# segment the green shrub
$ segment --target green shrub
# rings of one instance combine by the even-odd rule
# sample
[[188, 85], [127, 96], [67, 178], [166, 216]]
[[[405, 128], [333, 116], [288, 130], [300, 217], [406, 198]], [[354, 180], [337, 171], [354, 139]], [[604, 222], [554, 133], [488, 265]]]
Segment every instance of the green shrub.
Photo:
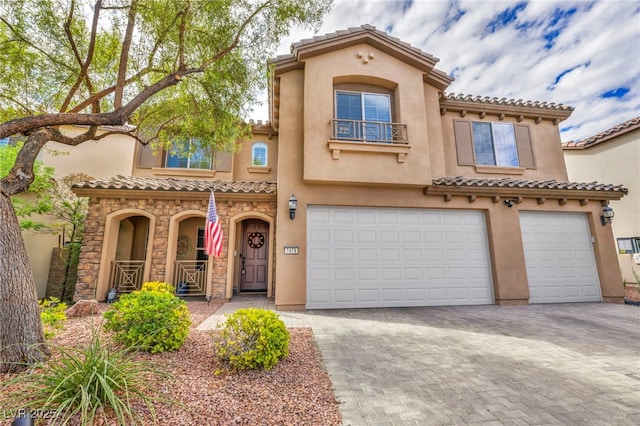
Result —
[[277, 364], [280, 359], [288, 356], [288, 351], [290, 335], [284, 323], [275, 312], [261, 309], [251, 308], [247, 309], [240, 309], [228, 316], [227, 321], [214, 332], [214, 352], [217, 357], [226, 362], [235, 370], [252, 369], [260, 368], [268, 370]]
[[44, 336], [47, 340], [53, 337], [64, 328], [64, 323], [66, 319], [66, 314], [65, 312], [67, 307], [66, 303], [62, 302], [57, 298], [53, 297], [47, 299], [43, 299], [38, 302], [41, 310], [41, 319], [43, 326]]
[[155, 353], [180, 349], [187, 337], [191, 321], [186, 303], [173, 294], [173, 286], [166, 283], [145, 283], [140, 291], [135, 291], [129, 294], [122, 295], [119, 300], [111, 305], [104, 315], [105, 319], [104, 327], [114, 333], [115, 340], [128, 346], [135, 346], [143, 350]]
[[109, 418], [116, 416], [118, 424], [141, 424], [142, 420], [130, 404], [135, 400], [142, 401], [155, 420], [154, 402], [159, 401], [171, 402], [159, 396], [160, 392], [149, 385], [151, 375], [160, 377], [164, 380], [172, 379], [171, 375], [143, 361], [137, 361], [129, 349], [114, 349], [102, 343], [98, 334], [95, 330], [87, 348], [53, 348], [58, 354], [49, 361], [35, 366], [32, 370], [8, 380], [0, 386], [0, 405], [10, 412], [26, 408], [33, 412], [46, 410], [53, 424], [69, 424], [73, 418], [79, 419], [82, 425], [109, 424], [106, 408], [110, 407]]
[[142, 284], [142, 291], [154, 291], [164, 293], [174, 294], [174, 286], [170, 283], [155, 281], [150, 282], [146, 282]]

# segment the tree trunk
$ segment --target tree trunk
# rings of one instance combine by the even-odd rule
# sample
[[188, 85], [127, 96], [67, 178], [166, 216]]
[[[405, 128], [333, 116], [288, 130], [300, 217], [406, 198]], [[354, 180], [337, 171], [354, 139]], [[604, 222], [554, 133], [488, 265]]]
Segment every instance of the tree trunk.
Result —
[[0, 372], [20, 371], [28, 365], [46, 359], [50, 353], [44, 342], [43, 332], [35, 284], [24, 242], [21, 233], [18, 220], [9, 197], [0, 191]]

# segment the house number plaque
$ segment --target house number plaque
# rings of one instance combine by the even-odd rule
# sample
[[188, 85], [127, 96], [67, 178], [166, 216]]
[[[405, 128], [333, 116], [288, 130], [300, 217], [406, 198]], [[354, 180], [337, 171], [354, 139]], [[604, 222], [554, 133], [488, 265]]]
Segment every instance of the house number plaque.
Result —
[[284, 249], [284, 254], [287, 255], [298, 255], [299, 253], [299, 247], [297, 246], [285, 246]]

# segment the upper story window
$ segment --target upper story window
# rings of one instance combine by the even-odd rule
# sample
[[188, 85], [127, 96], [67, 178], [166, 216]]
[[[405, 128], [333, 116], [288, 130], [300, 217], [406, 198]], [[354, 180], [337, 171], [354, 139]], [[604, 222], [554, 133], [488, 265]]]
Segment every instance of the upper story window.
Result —
[[472, 122], [472, 130], [474, 150], [476, 160], [476, 164], [494, 166], [517, 167], [519, 166], [514, 127], [511, 123], [502, 123]]
[[[536, 168], [530, 134], [529, 126], [512, 123], [507, 123], [453, 120], [458, 165], [476, 166], [477, 172], [484, 166], [506, 167], [513, 171]], [[488, 172], [496, 169], [492, 168]]]
[[342, 139], [391, 142], [395, 136], [391, 123], [391, 100], [389, 94], [343, 91], [336, 91], [335, 106], [336, 110], [335, 117], [335, 138]]
[[268, 155], [267, 145], [264, 143], [254, 143], [252, 147], [252, 166], [266, 167], [268, 158], [267, 153]]
[[189, 146], [187, 146], [184, 153], [180, 152], [178, 147], [174, 144], [172, 146], [166, 153], [166, 160], [165, 167], [170, 168], [202, 169], [211, 170], [213, 162], [213, 156], [208, 150], [200, 148], [201, 147], [196, 148], [194, 152], [189, 152], [191, 146], [191, 142], [189, 142]]

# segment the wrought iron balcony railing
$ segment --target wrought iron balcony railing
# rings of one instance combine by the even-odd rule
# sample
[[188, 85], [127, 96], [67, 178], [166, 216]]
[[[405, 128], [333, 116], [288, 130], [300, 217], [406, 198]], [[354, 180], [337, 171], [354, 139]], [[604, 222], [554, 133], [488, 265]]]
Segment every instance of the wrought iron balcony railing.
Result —
[[408, 144], [407, 129], [407, 125], [399, 123], [376, 122], [356, 120], [336, 119], [331, 119], [332, 128], [332, 132], [331, 136], [333, 140], [340, 140], [362, 142], [391, 143], [394, 144]]

